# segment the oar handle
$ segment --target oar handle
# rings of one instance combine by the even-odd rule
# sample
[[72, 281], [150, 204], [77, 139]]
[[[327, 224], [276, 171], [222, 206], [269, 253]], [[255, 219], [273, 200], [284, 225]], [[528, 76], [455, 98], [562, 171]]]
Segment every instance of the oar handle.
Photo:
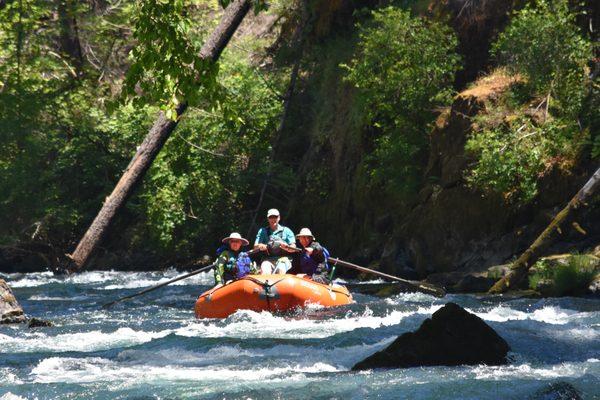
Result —
[[404, 283], [413, 287], [419, 291], [431, 294], [437, 297], [445, 297], [446, 291], [442, 288], [437, 286], [416, 281], [407, 280], [402, 278], [378, 271], [364, 267], [345, 261], [335, 258], [329, 256], [329, 261], [336, 265], [340, 265], [349, 268], [357, 270], [363, 272], [369, 273], [390, 279], [396, 281]]
[[149, 292], [160, 288], [168, 285], [175, 282], [192, 276], [211, 269], [216, 265], [216, 262], [212, 264], [199, 269], [177, 277], [149, 288], [143, 290], [137, 293], [131, 295], [125, 296], [112, 302], [103, 305], [102, 308], [109, 308], [113, 305], [117, 303]]

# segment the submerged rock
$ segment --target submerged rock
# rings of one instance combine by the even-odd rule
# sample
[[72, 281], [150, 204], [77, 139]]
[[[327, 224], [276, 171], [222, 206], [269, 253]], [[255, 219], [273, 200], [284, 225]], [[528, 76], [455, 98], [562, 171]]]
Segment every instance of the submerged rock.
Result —
[[19, 304], [10, 288], [4, 280], [0, 279], [0, 324], [20, 323], [25, 322], [26, 319], [22, 308]]
[[430, 319], [425, 320], [417, 331], [406, 333], [400, 336], [389, 346], [385, 349], [372, 355], [354, 366], [352, 370], [361, 370], [375, 368], [390, 368], [441, 365], [453, 366], [458, 365], [475, 365], [479, 364], [498, 365], [507, 363], [506, 356], [510, 348], [504, 339], [500, 337], [497, 333], [480, 318], [466, 311], [455, 303], [447, 303], [444, 307], [434, 313]]
[[539, 391], [532, 396], [530, 400], [578, 400], [582, 399], [582, 398], [576, 388], [570, 384], [566, 382], [554, 382]]
[[34, 317], [29, 319], [28, 324], [28, 328], [47, 327], [51, 327], [55, 325], [50, 321], [37, 318]]

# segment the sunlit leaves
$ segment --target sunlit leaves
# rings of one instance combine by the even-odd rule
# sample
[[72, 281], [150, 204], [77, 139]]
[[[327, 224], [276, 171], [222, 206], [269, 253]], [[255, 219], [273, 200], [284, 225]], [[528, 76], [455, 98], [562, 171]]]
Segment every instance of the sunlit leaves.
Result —
[[359, 91], [364, 102], [369, 123], [384, 134], [376, 140], [373, 175], [386, 183], [402, 188], [416, 175], [414, 156], [425, 146], [428, 124], [432, 122], [435, 108], [449, 102], [454, 74], [459, 67], [459, 57], [455, 51], [457, 40], [450, 28], [437, 23], [429, 23], [423, 19], [411, 16], [409, 12], [397, 8], [390, 7], [372, 12], [372, 20], [360, 27], [360, 39], [357, 53], [349, 65], [342, 65], [348, 71], [347, 78]]
[[502, 193], [506, 200], [523, 203], [531, 202], [537, 194], [539, 178], [553, 168], [567, 165], [575, 159], [583, 147], [590, 144], [589, 133], [582, 124], [581, 115], [585, 108], [584, 100], [589, 97], [590, 84], [586, 64], [592, 57], [592, 45], [581, 34], [575, 23], [575, 15], [569, 10], [567, 1], [548, 2], [540, 0], [519, 12], [512, 20], [493, 47], [498, 59], [507, 70], [520, 76], [523, 82], [505, 94], [495, 107], [496, 111], [506, 106], [504, 121], [500, 123], [494, 122], [493, 110], [479, 118], [480, 131], [473, 134], [467, 143], [467, 149], [476, 159], [474, 166], [467, 174], [467, 179], [473, 186], [483, 190]]
[[523, 75], [527, 79], [527, 83], [533, 95], [550, 95], [554, 107], [560, 107], [560, 111], [575, 117], [580, 110], [588, 73], [586, 65], [593, 57], [591, 42], [582, 36], [575, 20], [576, 15], [569, 11], [567, 0], [554, 1], [550, 3], [545, 0], [539, 0], [532, 5], [521, 10], [495, 43], [493, 49], [500, 62], [512, 71]]
[[218, 65], [209, 60], [205, 60], [200, 57], [200, 42], [194, 39], [192, 33], [192, 22], [188, 15], [189, 3], [184, 0], [141, 0], [135, 16], [134, 37], [138, 42], [131, 52], [132, 65], [127, 74], [123, 94], [136, 105], [149, 104], [159, 105], [174, 117], [173, 111], [180, 102], [186, 101], [193, 106], [203, 99], [210, 101], [219, 96], [219, 89], [216, 80]]

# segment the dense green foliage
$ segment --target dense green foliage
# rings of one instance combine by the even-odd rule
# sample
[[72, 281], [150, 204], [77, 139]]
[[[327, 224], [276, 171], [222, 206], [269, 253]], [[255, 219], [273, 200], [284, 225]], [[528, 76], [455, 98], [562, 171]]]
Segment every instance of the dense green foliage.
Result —
[[511, 201], [528, 202], [537, 195], [537, 184], [539, 177], [554, 167], [563, 167], [569, 164], [589, 141], [589, 130], [584, 119], [580, 118], [586, 107], [590, 107], [591, 85], [586, 64], [592, 57], [592, 47], [589, 41], [582, 36], [575, 22], [575, 15], [568, 9], [566, 0], [550, 3], [541, 0], [519, 12], [493, 46], [501, 65], [520, 80], [502, 99], [497, 110], [478, 119], [482, 129], [468, 141], [467, 147], [476, 157], [478, 162], [468, 177], [471, 183], [480, 188], [501, 192]]
[[74, 16], [78, 31], [77, 38], [83, 51], [79, 60], [60, 45], [65, 31], [60, 19], [51, 17], [61, 10], [57, 3], [26, 0], [9, 3], [0, 15], [0, 124], [0, 193], [0, 243], [35, 240], [69, 251], [111, 190], [153, 121], [159, 106], [167, 111], [184, 98], [194, 105], [152, 167], [143, 186], [130, 201], [120, 220], [126, 228], [113, 242], [132, 250], [161, 249], [161, 253], [189, 257], [200, 249], [209, 250], [215, 238], [231, 229], [247, 229], [238, 218], [248, 202], [244, 196], [252, 196], [265, 167], [263, 161], [270, 149], [269, 141], [280, 114], [281, 102], [276, 93], [283, 90], [279, 70], [264, 77], [250, 61], [247, 51], [253, 51], [260, 43], [237, 42], [236, 46], [226, 51], [218, 69], [213, 65], [204, 70], [188, 63], [195, 60], [203, 38], [219, 18], [215, 2], [201, 1], [191, 3], [178, 1], [127, 3], [109, 1], [102, 10], [80, 6], [70, 8], [64, 17]]
[[[186, 101], [194, 106], [203, 99], [206, 104], [212, 104], [219, 99], [216, 80], [218, 65], [209, 60], [203, 60], [200, 56], [202, 38], [205, 34], [203, 25], [193, 27], [193, 23], [189, 16], [192, 7], [185, 0], [166, 0], [164, 1], [140, 1], [134, 14], [135, 26], [133, 38], [138, 42], [131, 52], [132, 64], [127, 73], [124, 90], [124, 95], [131, 99], [135, 105], [141, 105], [145, 103], [156, 104], [165, 109], [167, 116], [175, 118], [173, 111], [180, 102]], [[203, 17], [202, 13], [196, 17]]]
[[[143, 196], [147, 216], [146, 221], [153, 238], [166, 249], [192, 254], [195, 240], [222, 234], [224, 230], [235, 229], [245, 231], [249, 226], [241, 226], [240, 214], [246, 208], [247, 194], [257, 187], [264, 172], [266, 158], [270, 150], [269, 141], [281, 110], [281, 103], [272, 91], [271, 86], [256, 78], [256, 71], [236, 52], [229, 52], [222, 61], [219, 83], [228, 89], [222, 101], [227, 106], [210, 110], [192, 110], [181, 123], [175, 136], [168, 144], [153, 165]], [[277, 81], [270, 84], [277, 86]]]
[[411, 16], [409, 11], [389, 7], [372, 12], [372, 20], [360, 27], [358, 50], [355, 56], [345, 67], [348, 71], [347, 79], [360, 91], [365, 108], [366, 122], [380, 131], [372, 158], [372, 175], [381, 183], [393, 190], [414, 189], [419, 171], [418, 157], [427, 145], [427, 133], [434, 118], [436, 108], [450, 103], [454, 74], [459, 67], [459, 57], [456, 53], [457, 40], [449, 27], [417, 17]]
[[[81, 10], [69, 2], [51, 3], [33, 0], [8, 2], [0, 16], [0, 60], [0, 117], [1, 125], [0, 176], [0, 190], [2, 194], [0, 201], [0, 241], [10, 242], [17, 238], [42, 238], [45, 242], [63, 246], [76, 235], [75, 227], [95, 209], [112, 186], [122, 164], [126, 161], [141, 132], [146, 126], [147, 110], [124, 107], [108, 117], [102, 105], [110, 98], [115, 84], [114, 79], [125, 56], [124, 43], [106, 43], [105, 36], [118, 35], [127, 19], [128, 5], [117, 5], [101, 18], [92, 10]], [[81, 45], [71, 45], [72, 31], [65, 25], [73, 13], [90, 15], [84, 23], [79, 24], [79, 36], [86, 42], [89, 61], [84, 62], [80, 56]]]
[[585, 255], [572, 255], [564, 262], [551, 262], [548, 260], [541, 260], [537, 262], [534, 268], [535, 272], [529, 276], [529, 284], [531, 289], [542, 291], [544, 295], [561, 296], [583, 294], [600, 271], [600, 263], [596, 257]]
[[[190, 258], [204, 252], [211, 254], [218, 238], [232, 230], [256, 232], [251, 222], [263, 223], [264, 210], [273, 206], [293, 211], [293, 224], [308, 225], [343, 251], [356, 251], [356, 242], [380, 250], [383, 237], [402, 219], [422, 187], [432, 121], [452, 99], [455, 74], [461, 67], [456, 35], [449, 27], [427, 14], [428, 2], [407, 0], [388, 3], [396, 6], [349, 11], [350, 2], [317, 1], [313, 2], [287, 1], [252, 1], [256, 12], [264, 13], [245, 24], [215, 65], [199, 58], [202, 43], [217, 23], [226, 0], [108, 0], [85, 2], [70, 0], [9, 0], [0, 3], [0, 245], [30, 242], [46, 244], [64, 254], [72, 249], [121, 175], [160, 110], [172, 117], [175, 106], [184, 101], [191, 105], [118, 220], [105, 248], [160, 255], [169, 260]], [[539, 178], [555, 167], [570, 168], [583, 150], [598, 158], [600, 140], [591, 125], [599, 124], [597, 87], [587, 77], [592, 48], [576, 27], [573, 15], [561, 1], [530, 6], [516, 14], [493, 48], [498, 63], [516, 84], [476, 121], [481, 128], [466, 144], [475, 163], [467, 178], [475, 188], [504, 193], [507, 199], [525, 203], [535, 197]], [[278, 131], [291, 72], [298, 61], [297, 82], [282, 129]], [[293, 39], [301, 31], [303, 40]], [[263, 184], [266, 190], [259, 205]]]

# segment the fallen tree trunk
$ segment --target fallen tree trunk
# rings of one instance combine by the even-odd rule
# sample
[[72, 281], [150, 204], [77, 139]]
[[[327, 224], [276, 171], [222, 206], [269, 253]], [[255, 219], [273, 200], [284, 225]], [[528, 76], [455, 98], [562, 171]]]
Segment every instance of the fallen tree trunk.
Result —
[[560, 225], [571, 215], [573, 211], [579, 208], [589, 200], [600, 185], [600, 167], [589, 180], [559, 213], [555, 217], [545, 230], [540, 234], [534, 242], [514, 263], [509, 274], [499, 280], [488, 292], [492, 294], [498, 294], [503, 293], [515, 286], [527, 275], [530, 268], [538, 259], [541, 255], [543, 251], [552, 241], [554, 237], [553, 233], [557, 231], [560, 235]]
[[[187, 108], [187, 102], [182, 102], [176, 109], [177, 116], [175, 120], [167, 118], [163, 112], [161, 112], [117, 184], [81, 240], [72, 255], [68, 255], [72, 262], [68, 269], [71, 273], [84, 267], [103, 238], [116, 215], [140, 182], [168, 138], [177, 125], [180, 117]], [[235, 0], [229, 4], [219, 24], [201, 48], [200, 57], [205, 60], [216, 62], [231, 38], [250, 9], [251, 0]]]

